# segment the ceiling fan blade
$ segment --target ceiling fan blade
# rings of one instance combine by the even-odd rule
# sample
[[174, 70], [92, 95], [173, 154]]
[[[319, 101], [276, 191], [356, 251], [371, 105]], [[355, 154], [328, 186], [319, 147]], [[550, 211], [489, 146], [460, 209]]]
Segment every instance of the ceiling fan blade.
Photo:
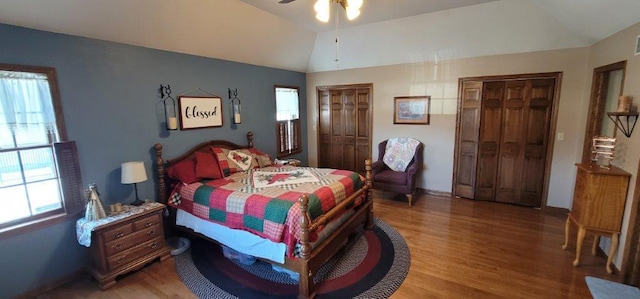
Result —
[[279, 2], [279, 3], [284, 4], [286, 4], [294, 1], [296, 0], [282, 0], [280, 1]]

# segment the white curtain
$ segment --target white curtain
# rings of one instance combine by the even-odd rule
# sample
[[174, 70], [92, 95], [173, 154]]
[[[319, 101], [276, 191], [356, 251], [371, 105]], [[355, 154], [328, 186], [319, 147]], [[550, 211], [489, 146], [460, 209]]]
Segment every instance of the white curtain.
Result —
[[0, 71], [0, 131], [1, 145], [7, 147], [13, 147], [38, 144], [45, 144], [57, 141], [57, 129], [55, 116], [49, 84], [46, 75], [34, 73], [29, 73], [6, 71]]
[[299, 107], [298, 90], [293, 88], [276, 88], [276, 95], [277, 117], [277, 121], [292, 120], [299, 118]]

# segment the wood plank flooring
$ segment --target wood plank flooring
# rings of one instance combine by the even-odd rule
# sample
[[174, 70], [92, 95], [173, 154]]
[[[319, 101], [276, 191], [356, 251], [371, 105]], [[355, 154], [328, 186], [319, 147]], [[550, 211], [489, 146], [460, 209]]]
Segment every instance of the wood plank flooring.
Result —
[[[620, 282], [619, 274], [608, 275], [605, 270], [606, 258], [590, 255], [591, 235], [585, 239], [580, 267], [572, 267], [575, 251], [575, 227], [573, 227], [568, 250], [563, 251], [565, 215], [557, 213], [510, 205], [424, 195], [416, 197], [413, 209], [404, 201], [396, 199], [391, 195], [376, 192], [374, 198], [374, 214], [395, 227], [405, 239], [411, 251], [411, 266], [408, 276], [400, 288], [393, 294], [393, 298], [591, 298], [583, 277], [588, 275]], [[115, 286], [102, 292], [95, 282], [87, 278], [68, 284], [40, 296], [38, 298], [196, 298], [181, 282], [171, 259], [162, 263], [156, 262], [134, 273], [120, 278]]]

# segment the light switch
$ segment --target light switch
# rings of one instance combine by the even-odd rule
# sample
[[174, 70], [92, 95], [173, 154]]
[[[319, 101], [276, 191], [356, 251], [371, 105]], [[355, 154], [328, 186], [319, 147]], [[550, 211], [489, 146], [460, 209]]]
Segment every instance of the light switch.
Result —
[[563, 141], [564, 139], [564, 133], [562, 132], [558, 132], [557, 135], [557, 141]]

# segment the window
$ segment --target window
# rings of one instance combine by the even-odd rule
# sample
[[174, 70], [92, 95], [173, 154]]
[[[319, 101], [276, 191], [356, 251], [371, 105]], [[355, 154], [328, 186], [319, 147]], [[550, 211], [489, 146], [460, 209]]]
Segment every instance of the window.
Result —
[[276, 102], [276, 118], [277, 122], [276, 126], [277, 134], [277, 142], [278, 148], [277, 157], [280, 158], [302, 152], [301, 139], [301, 126], [299, 110], [299, 90], [297, 87], [275, 86]]
[[[81, 185], [78, 173], [77, 160], [74, 143], [64, 142], [66, 137], [56, 79], [55, 69], [51, 68], [8, 65], [0, 65], [0, 206], [0, 232], [57, 215], [64, 215], [82, 210], [83, 199], [80, 193]], [[73, 179], [63, 181], [60, 177]], [[73, 188], [77, 193], [69, 192]]]

